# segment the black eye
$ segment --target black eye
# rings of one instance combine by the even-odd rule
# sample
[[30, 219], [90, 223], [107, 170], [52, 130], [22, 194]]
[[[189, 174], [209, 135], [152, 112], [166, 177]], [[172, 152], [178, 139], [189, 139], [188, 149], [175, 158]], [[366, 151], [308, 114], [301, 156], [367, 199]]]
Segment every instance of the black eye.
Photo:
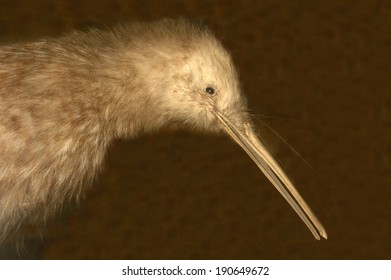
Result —
[[216, 94], [215, 93], [215, 89], [212, 87], [207, 87], [205, 90], [205, 92], [209, 94], [210, 95]]

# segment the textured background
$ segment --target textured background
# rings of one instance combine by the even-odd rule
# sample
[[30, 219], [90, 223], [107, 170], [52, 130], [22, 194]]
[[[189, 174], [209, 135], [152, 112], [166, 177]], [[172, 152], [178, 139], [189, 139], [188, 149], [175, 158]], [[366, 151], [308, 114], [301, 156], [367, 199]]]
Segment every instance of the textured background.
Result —
[[43, 258], [54, 259], [386, 259], [391, 259], [390, 162], [390, 90], [391, 8], [382, 1], [179, 1], [87, 1], [0, 0], [0, 41], [13, 42], [63, 34], [73, 29], [84, 29], [90, 26], [112, 25], [124, 21], [157, 19], [163, 17], [182, 15], [208, 22], [232, 53], [252, 110], [286, 139], [313, 168], [307, 166], [276, 137], [265, 128], [260, 128], [274, 152], [328, 231], [330, 240], [317, 242], [293, 211], [240, 148], [225, 136], [209, 136], [180, 131], [145, 136], [133, 141], [118, 141], [110, 148], [105, 170], [84, 202], [73, 211], [52, 223], [48, 228], [43, 248]]

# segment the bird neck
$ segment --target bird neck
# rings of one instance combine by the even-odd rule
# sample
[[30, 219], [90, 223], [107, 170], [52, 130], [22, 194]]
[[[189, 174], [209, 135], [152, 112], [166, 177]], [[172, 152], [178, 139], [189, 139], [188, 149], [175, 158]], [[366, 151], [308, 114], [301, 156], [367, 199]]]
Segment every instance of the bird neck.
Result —
[[167, 73], [167, 59], [161, 56], [152, 45], [145, 44], [144, 48], [134, 46], [117, 50], [117, 56], [109, 61], [104, 61], [104, 67], [99, 66], [100, 88], [105, 90], [101, 113], [106, 125], [106, 131], [114, 138], [132, 138], [144, 133], [149, 133], [157, 130], [167, 125], [167, 112], [163, 95], [169, 91], [170, 77]]

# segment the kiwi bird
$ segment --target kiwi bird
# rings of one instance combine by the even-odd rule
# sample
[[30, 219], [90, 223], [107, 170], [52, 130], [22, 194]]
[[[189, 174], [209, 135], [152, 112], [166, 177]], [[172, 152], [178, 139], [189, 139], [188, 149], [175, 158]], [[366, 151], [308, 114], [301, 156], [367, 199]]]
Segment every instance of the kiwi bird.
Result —
[[326, 231], [296, 189], [290, 180], [254, 132], [246, 106], [246, 100], [241, 92], [236, 71], [230, 55], [207, 27], [180, 18], [141, 23], [132, 23], [105, 30], [92, 29], [86, 32], [74, 32], [58, 38], [0, 46], [0, 241], [6, 240], [22, 227], [45, 221], [68, 200], [77, 200], [89, 186], [100, 169], [108, 146], [115, 138], [133, 138], [143, 133], [151, 133], [163, 127], [188, 128], [208, 132], [225, 132], [240, 145], [292, 207], [317, 239], [327, 238]]

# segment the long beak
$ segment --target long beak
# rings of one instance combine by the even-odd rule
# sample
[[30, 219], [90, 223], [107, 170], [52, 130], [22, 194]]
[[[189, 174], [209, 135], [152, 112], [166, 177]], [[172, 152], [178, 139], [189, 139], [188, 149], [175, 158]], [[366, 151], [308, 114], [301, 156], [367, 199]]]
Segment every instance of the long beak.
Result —
[[317, 240], [320, 240], [320, 237], [327, 239], [327, 234], [324, 228], [310, 208], [298, 192], [290, 180], [262, 143], [257, 137], [249, 123], [243, 123], [243, 129], [238, 129], [233, 123], [220, 113], [215, 111], [214, 112], [226, 131], [246, 152], [270, 181], [287, 201], [307, 226]]

